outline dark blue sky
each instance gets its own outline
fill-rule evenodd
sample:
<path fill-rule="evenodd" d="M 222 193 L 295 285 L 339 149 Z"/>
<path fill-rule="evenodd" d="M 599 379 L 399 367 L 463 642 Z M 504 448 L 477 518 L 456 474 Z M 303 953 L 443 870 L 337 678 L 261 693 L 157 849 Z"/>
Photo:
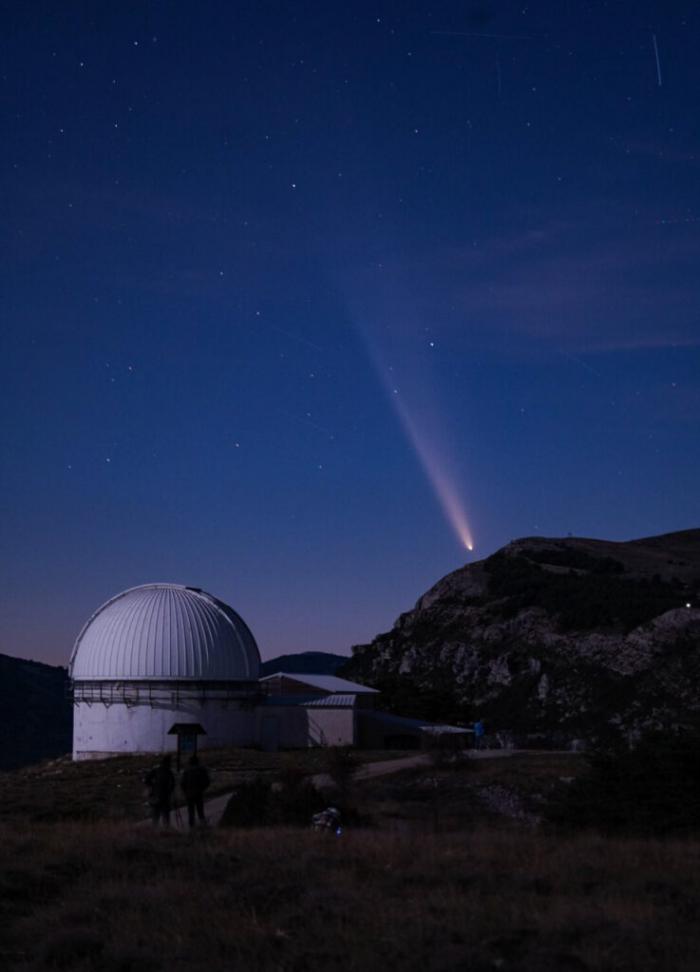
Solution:
<path fill-rule="evenodd" d="M 2 368 L 0 652 L 65 663 L 80 625 L 101 602 L 121 589 L 153 580 L 201 586 L 231 603 L 249 622 L 265 655 L 305 649 L 347 650 L 385 628 L 432 583 L 466 559 L 452 520 L 465 516 L 479 558 L 516 536 L 573 534 L 622 539 L 697 526 L 700 489 L 700 8 L 696 2 L 376 3 L 159 2 L 8 4 L 2 45 Z"/>

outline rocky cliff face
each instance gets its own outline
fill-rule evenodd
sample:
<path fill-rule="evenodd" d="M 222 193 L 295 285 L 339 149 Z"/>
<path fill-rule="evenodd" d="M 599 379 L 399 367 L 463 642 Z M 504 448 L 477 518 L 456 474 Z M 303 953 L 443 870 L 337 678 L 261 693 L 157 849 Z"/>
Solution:
<path fill-rule="evenodd" d="M 414 609 L 400 617 L 391 631 L 380 635 L 369 645 L 356 646 L 341 675 L 382 688 L 388 707 L 432 719 L 468 721 L 480 714 L 491 728 L 515 737 L 564 746 L 579 738 L 594 742 L 618 733 L 629 738 L 647 728 L 700 720 L 700 529 L 623 543 L 573 538 L 558 539 L 526 538 L 514 541 L 484 561 L 465 566 L 444 577 L 419 599 Z"/>

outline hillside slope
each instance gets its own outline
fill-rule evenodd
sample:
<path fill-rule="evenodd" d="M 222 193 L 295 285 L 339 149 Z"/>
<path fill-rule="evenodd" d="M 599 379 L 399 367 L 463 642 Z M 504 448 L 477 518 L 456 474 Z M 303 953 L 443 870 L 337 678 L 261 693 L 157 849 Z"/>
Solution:
<path fill-rule="evenodd" d="M 525 538 L 514 541 L 487 559 L 461 568 L 445 576 L 419 599 L 414 609 L 400 616 L 392 630 L 377 637 L 371 644 L 356 646 L 341 675 L 382 688 L 390 708 L 424 717 L 468 721 L 480 714 L 492 729 L 511 733 L 520 740 L 537 738 L 561 746 L 577 738 L 600 739 L 617 733 L 629 737 L 644 728 L 693 721 L 700 710 L 700 529 L 687 531 L 621 543 L 581 538 Z"/>
<path fill-rule="evenodd" d="M 4 740 L 0 752 L 0 770 L 12 769 L 48 758 L 58 756 L 70 751 L 72 739 L 72 706 L 67 695 L 67 669 L 0 654 L 0 739 Z"/>

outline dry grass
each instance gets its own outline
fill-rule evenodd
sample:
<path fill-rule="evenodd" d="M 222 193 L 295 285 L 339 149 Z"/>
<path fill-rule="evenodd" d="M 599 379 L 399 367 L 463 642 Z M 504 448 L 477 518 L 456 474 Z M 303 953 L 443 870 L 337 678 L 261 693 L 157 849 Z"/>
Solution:
<path fill-rule="evenodd" d="M 700 959 L 700 841 L 667 842 L 558 837 L 487 813 L 483 800 L 484 790 L 509 789 L 525 802 L 585 768 L 579 757 L 541 755 L 470 763 L 460 770 L 429 767 L 356 784 L 353 799 L 372 827 L 350 830 L 340 839 L 298 829 L 220 830 L 181 834 L 134 826 L 123 817 L 143 817 L 141 777 L 153 759 L 132 757 L 99 764 L 51 764 L 6 776 L 0 828 L 0 969 L 19 972 L 59 969 L 81 972 L 200 972 L 224 969 L 288 972 L 351 972 L 395 967 L 403 972 L 514 970 L 518 972 L 698 972 Z M 253 773 L 273 774 L 290 759 L 243 750 L 206 754 L 221 790 Z M 322 754 L 298 754 L 308 772 L 320 770 Z M 121 812 L 122 821 L 96 819 Z M 62 812 L 81 819 L 60 820 Z"/>
<path fill-rule="evenodd" d="M 0 824 L 0 966 L 8 970 L 68 969 L 119 972 L 158 970 L 324 970 L 472 970 L 639 972 L 650 969 L 695 972 L 700 966 L 700 843 L 614 842 L 594 837 L 567 839 L 487 829 L 475 833 L 415 837 L 357 831 L 337 839 L 301 830 L 213 831 L 190 836 L 144 830 L 113 823 L 37 825 Z"/>

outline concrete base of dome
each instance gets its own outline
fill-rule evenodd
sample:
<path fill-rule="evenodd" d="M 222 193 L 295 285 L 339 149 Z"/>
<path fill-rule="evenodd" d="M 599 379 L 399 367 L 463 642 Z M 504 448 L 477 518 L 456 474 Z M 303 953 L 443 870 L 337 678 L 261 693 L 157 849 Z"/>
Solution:
<path fill-rule="evenodd" d="M 233 746 L 250 746 L 255 744 L 257 739 L 255 710 L 244 703 L 200 698 L 194 695 L 189 699 L 182 693 L 176 703 L 153 705 L 147 703 L 135 704 L 116 703 L 112 704 L 77 702 L 74 709 L 73 760 L 84 760 L 126 754 L 175 752 L 178 738 L 168 734 L 174 723 L 201 723 L 206 729 L 207 735 L 199 736 L 199 749 Z"/>

